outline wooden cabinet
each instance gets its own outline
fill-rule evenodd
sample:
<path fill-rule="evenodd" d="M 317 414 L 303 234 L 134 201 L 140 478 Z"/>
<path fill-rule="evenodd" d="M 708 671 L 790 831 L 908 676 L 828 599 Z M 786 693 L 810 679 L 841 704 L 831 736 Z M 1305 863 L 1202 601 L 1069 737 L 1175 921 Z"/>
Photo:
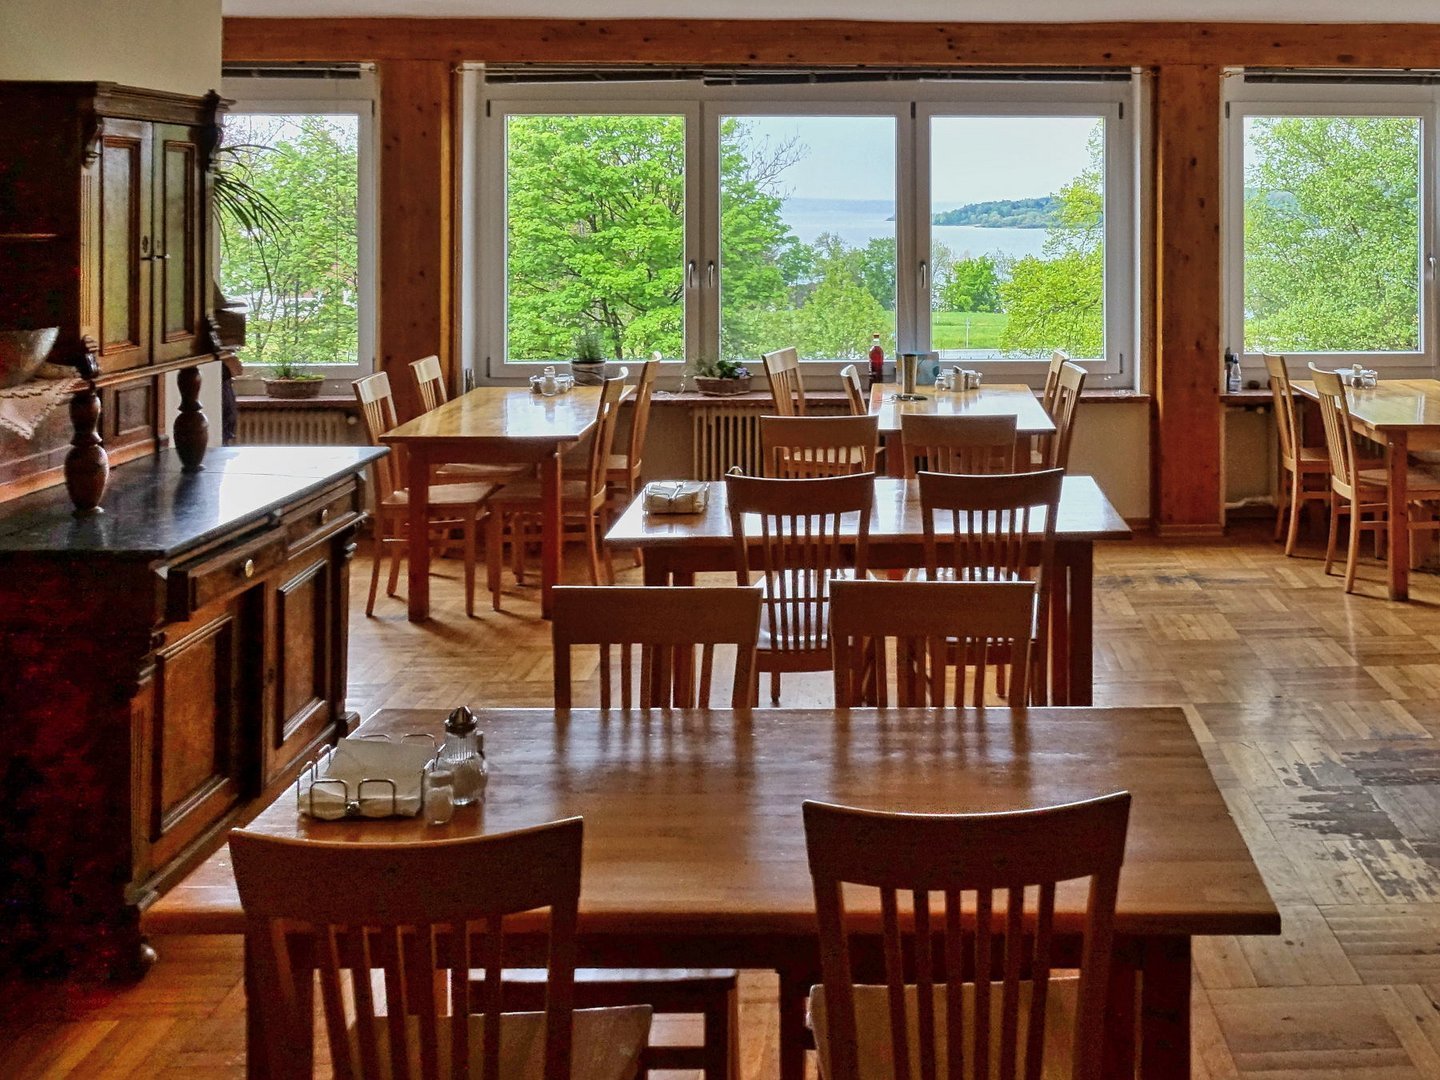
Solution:
<path fill-rule="evenodd" d="M 40 975 L 90 968 L 124 970 L 141 954 L 138 911 L 197 863 L 259 800 L 272 798 L 319 747 L 343 734 L 356 718 L 345 709 L 349 560 L 363 512 L 361 474 L 380 448 L 228 448 L 210 452 L 203 473 L 184 474 L 173 452 L 135 461 L 114 470 L 106 514 L 76 522 L 63 491 L 41 492 L 0 506 L 0 704 L 7 744 L 0 761 L 0 878 L 0 966 Z"/>

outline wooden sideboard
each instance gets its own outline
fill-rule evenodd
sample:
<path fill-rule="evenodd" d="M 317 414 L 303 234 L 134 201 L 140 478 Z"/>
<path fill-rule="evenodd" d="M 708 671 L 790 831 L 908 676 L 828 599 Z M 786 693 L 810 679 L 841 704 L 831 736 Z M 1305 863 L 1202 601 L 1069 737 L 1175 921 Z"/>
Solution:
<path fill-rule="evenodd" d="M 201 472 L 184 473 L 173 450 L 115 468 L 103 514 L 76 519 L 63 489 L 50 489 L 0 505 L 0 851 L 0 966 L 30 976 L 134 971 L 148 953 L 137 928 L 139 911 L 212 849 L 226 830 L 285 788 L 314 749 L 346 732 L 356 718 L 345 709 L 349 561 L 364 513 L 361 474 L 384 450 L 360 446 L 212 449 Z"/>

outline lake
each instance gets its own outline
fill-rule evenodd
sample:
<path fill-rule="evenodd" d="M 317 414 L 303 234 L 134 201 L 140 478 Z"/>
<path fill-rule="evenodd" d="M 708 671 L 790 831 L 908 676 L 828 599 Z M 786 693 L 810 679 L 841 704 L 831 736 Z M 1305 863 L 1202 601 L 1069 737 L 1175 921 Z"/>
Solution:
<path fill-rule="evenodd" d="M 781 217 L 802 242 L 812 243 L 824 232 L 836 234 L 850 247 L 863 247 L 873 237 L 895 235 L 894 204 L 887 200 L 862 200 L 792 198 L 784 200 Z M 998 252 L 1018 258 L 1031 255 L 1040 255 L 1049 231 L 1044 229 L 1000 228 L 969 226 L 931 226 L 932 242 L 944 243 L 958 259 Z"/>

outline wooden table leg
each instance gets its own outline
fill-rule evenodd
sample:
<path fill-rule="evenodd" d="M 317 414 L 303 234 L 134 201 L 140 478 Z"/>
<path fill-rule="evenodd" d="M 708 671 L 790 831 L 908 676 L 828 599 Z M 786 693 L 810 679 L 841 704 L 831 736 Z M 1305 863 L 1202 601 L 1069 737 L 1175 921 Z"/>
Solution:
<path fill-rule="evenodd" d="M 561 493 L 561 457 L 558 451 L 546 455 L 540 464 L 542 523 L 542 552 L 541 563 L 542 617 L 549 618 L 551 614 L 552 589 L 560 580 L 562 570 L 563 524 Z"/>
<path fill-rule="evenodd" d="M 408 498 L 408 615 L 411 622 L 425 621 L 429 616 L 429 584 L 430 562 L 428 499 L 430 479 L 430 461 L 423 443 L 416 442 L 409 445 L 407 482 Z"/>
<path fill-rule="evenodd" d="M 1087 541 L 1074 544 L 1074 557 L 1071 561 L 1069 577 L 1069 654 L 1068 699 L 1065 704 L 1076 706 L 1089 706 L 1093 704 L 1093 543 Z"/>
<path fill-rule="evenodd" d="M 904 478 L 906 464 L 904 443 L 900 431 L 895 432 L 884 435 L 885 461 L 886 471 L 889 476 L 895 478 Z"/>
<path fill-rule="evenodd" d="M 1105 1015 L 1105 1039 L 1102 1074 L 1108 1080 L 1133 1080 L 1136 1068 L 1137 988 L 1136 954 L 1133 949 L 1116 948 L 1112 959 Z"/>
<path fill-rule="evenodd" d="M 1157 937 L 1145 940 L 1141 976 L 1141 1043 L 1138 1076 L 1146 1080 L 1190 1077 L 1190 1026 L 1192 969 L 1189 937 Z"/>
<path fill-rule="evenodd" d="M 244 947 L 244 978 L 246 1002 L 246 1080 L 271 1080 L 264 1025 L 257 1004 L 264 996 L 257 973 L 250 943 L 246 941 Z M 303 990 L 294 1004 L 300 1015 L 295 1027 L 297 1037 L 287 1040 L 286 1053 L 287 1062 L 293 1063 L 295 1076 L 311 1076 L 313 1072 L 313 979 L 307 968 L 307 976 L 302 982 Z"/>
<path fill-rule="evenodd" d="M 806 1050 L 809 1034 L 805 1015 L 810 988 L 820 981 L 819 973 L 808 968 L 779 968 L 779 1030 L 780 1080 L 805 1080 Z"/>
<path fill-rule="evenodd" d="M 1388 519 L 1389 599 L 1399 601 L 1408 600 L 1408 581 L 1410 565 L 1410 527 L 1408 492 L 1408 440 L 1406 431 L 1389 432 L 1386 461 L 1389 481 L 1389 496 Z"/>
<path fill-rule="evenodd" d="M 1071 705 L 1070 666 L 1072 625 L 1070 611 L 1071 577 L 1071 549 L 1069 545 L 1057 545 L 1055 553 L 1054 572 L 1050 580 L 1047 674 L 1050 681 L 1048 705 Z"/>

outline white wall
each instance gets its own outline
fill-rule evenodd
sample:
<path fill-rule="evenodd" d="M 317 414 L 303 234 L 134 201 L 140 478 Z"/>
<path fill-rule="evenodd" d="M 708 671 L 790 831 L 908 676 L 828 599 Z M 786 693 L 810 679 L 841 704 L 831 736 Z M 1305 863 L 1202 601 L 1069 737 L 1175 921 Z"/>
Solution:
<path fill-rule="evenodd" d="M 221 0 L 0 0 L 0 80 L 107 81 L 144 88 L 199 95 L 219 87 L 221 48 Z"/>

